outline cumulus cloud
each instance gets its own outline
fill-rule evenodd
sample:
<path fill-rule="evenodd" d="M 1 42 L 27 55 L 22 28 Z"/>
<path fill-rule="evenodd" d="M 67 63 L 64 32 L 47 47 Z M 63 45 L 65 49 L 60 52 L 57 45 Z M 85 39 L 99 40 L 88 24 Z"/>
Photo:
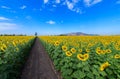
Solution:
<path fill-rule="evenodd" d="M 92 4 L 96 4 L 101 2 L 103 0 L 94 0 Z"/>
<path fill-rule="evenodd" d="M 48 0 L 44 0 L 44 4 L 48 3 Z"/>
<path fill-rule="evenodd" d="M 11 19 L 1 16 L 0 17 L 0 29 L 1 31 L 6 30 L 10 30 L 17 29 L 17 24 L 9 22 L 11 21 Z"/>
<path fill-rule="evenodd" d="M 77 5 L 77 3 L 81 0 L 72 0 L 72 2 L 69 2 L 71 1 L 66 0 L 65 4 L 66 4 L 69 10 L 74 11 L 77 13 L 80 13 L 81 15 L 82 12 L 80 8 L 75 6 Z"/>
<path fill-rule="evenodd" d="M 21 9 L 25 9 L 27 6 L 24 5 L 19 8 Z"/>
<path fill-rule="evenodd" d="M 66 1 L 66 2 L 68 9 L 72 10 L 74 8 L 74 4 L 69 2 L 70 1 Z"/>
<path fill-rule="evenodd" d="M 88 6 L 88 7 L 101 2 L 103 0 L 84 0 L 85 5 Z"/>
<path fill-rule="evenodd" d="M 51 21 L 47 21 L 46 23 L 51 24 L 55 24 L 55 21 L 49 20 Z"/>
<path fill-rule="evenodd" d="M 1 8 L 6 9 L 10 9 L 10 7 L 5 6 L 1 6 Z"/>
<path fill-rule="evenodd" d="M 80 14 L 84 13 L 82 9 L 84 8 L 82 7 L 90 7 L 91 6 L 99 3 L 103 1 L 101 0 L 55 0 L 50 2 L 50 0 L 44 0 L 44 4 L 47 4 L 52 6 L 53 7 L 57 8 L 58 5 L 56 4 L 59 4 L 63 6 L 66 6 L 68 9 L 77 13 L 81 13 Z M 83 6 L 79 4 L 82 3 L 84 5 L 86 6 Z M 49 2 L 49 3 L 48 4 L 48 2 Z"/>
<path fill-rule="evenodd" d="M 12 30 L 17 29 L 17 25 L 13 23 L 4 22 L 0 22 L 0 30 Z"/>
<path fill-rule="evenodd" d="M 1 17 L 0 15 L 0 21 L 6 21 L 11 20 L 5 17 Z"/>

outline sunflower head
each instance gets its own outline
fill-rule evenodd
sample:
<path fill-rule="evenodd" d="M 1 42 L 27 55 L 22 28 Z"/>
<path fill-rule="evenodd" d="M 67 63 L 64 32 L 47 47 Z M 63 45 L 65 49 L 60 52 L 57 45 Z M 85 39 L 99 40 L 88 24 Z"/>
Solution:
<path fill-rule="evenodd" d="M 79 49 L 80 54 L 82 51 L 82 49 Z"/>
<path fill-rule="evenodd" d="M 118 54 L 117 54 L 113 57 L 116 59 L 120 58 L 120 55 Z"/>
<path fill-rule="evenodd" d="M 102 50 L 98 50 L 97 48 L 96 52 L 97 54 L 101 54 L 103 51 Z"/>
<path fill-rule="evenodd" d="M 97 47 L 96 50 L 100 50 L 100 47 Z"/>
<path fill-rule="evenodd" d="M 6 49 L 8 47 L 4 44 L 3 43 L 3 48 Z"/>
<path fill-rule="evenodd" d="M 89 53 L 90 51 L 90 49 L 86 49 L 86 52 Z"/>
<path fill-rule="evenodd" d="M 84 54 L 84 58 L 87 59 L 89 58 L 89 54 L 85 53 L 87 54 Z"/>
<path fill-rule="evenodd" d="M 62 46 L 62 50 L 65 51 L 67 51 L 67 46 Z"/>
<path fill-rule="evenodd" d="M 57 46 L 61 43 L 58 41 L 57 41 L 53 44 L 56 46 Z"/>
<path fill-rule="evenodd" d="M 69 51 L 67 51 L 66 54 L 66 56 L 72 56 L 72 53 Z"/>
<path fill-rule="evenodd" d="M 82 54 L 78 54 L 77 57 L 79 60 L 84 60 L 84 56 Z"/>
<path fill-rule="evenodd" d="M 103 70 L 110 66 L 109 62 L 107 62 L 103 63 L 100 67 L 100 70 L 103 71 L 105 71 Z"/>
<path fill-rule="evenodd" d="M 106 53 L 111 53 L 112 52 L 109 48 L 108 50 L 107 48 Z"/>
<path fill-rule="evenodd" d="M 77 58 L 82 61 L 86 61 L 89 57 L 89 54 L 83 54 L 85 55 L 79 54 L 78 53 Z"/>
<path fill-rule="evenodd" d="M 74 53 L 76 52 L 76 49 L 75 48 L 71 48 L 71 52 Z"/>
<path fill-rule="evenodd" d="M 1 48 L 2 53 L 3 52 L 5 51 L 5 50 L 3 46 Z"/>
<path fill-rule="evenodd" d="M 15 41 L 13 41 L 13 44 L 16 48 L 16 44 Z"/>

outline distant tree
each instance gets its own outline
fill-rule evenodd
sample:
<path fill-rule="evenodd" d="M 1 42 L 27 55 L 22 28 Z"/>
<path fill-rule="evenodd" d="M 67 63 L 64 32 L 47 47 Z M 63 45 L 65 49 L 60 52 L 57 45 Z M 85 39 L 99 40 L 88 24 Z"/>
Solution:
<path fill-rule="evenodd" d="M 37 36 L 37 32 L 35 32 L 35 36 Z"/>
<path fill-rule="evenodd" d="M 13 36 L 16 36 L 14 33 Z"/>
<path fill-rule="evenodd" d="M 58 35 L 61 36 L 66 36 L 68 35 L 62 34 Z"/>

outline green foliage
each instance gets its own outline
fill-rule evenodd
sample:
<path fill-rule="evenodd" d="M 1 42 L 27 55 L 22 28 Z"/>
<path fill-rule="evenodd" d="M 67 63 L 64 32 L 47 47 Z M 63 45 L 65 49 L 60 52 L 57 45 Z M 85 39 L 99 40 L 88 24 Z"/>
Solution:
<path fill-rule="evenodd" d="M 69 38 L 67 38 L 67 41 L 63 42 L 62 42 L 57 46 L 54 45 L 54 43 L 50 43 L 43 41 L 45 40 L 40 39 L 46 48 L 47 51 L 49 55 L 53 61 L 54 64 L 56 69 L 62 73 L 62 75 L 63 79 L 120 79 L 120 60 L 118 59 L 113 58 L 113 57 L 116 53 L 116 52 L 120 54 L 120 50 L 118 51 L 114 48 L 113 43 L 109 43 L 111 44 L 105 46 L 102 42 L 98 42 L 94 45 L 92 47 L 88 47 L 89 50 L 90 48 L 89 56 L 88 60 L 84 61 L 82 61 L 77 58 L 77 54 L 79 54 L 81 53 L 77 50 L 79 50 L 80 49 L 74 46 L 70 45 L 67 46 L 67 42 Z M 62 46 L 63 46 L 66 45 L 68 50 L 69 50 L 74 47 L 76 49 L 76 53 L 72 53 L 72 56 L 66 56 L 66 51 L 64 51 L 62 50 Z M 86 52 L 86 48 L 84 47 L 87 47 L 88 43 L 86 42 L 82 42 L 74 41 L 73 44 L 76 42 L 78 43 L 82 50 L 81 54 L 85 54 Z M 99 47 L 101 48 L 101 50 L 111 49 L 112 52 L 108 54 L 108 53 L 103 54 L 99 54 L 99 56 L 96 52 L 96 48 Z M 102 71 L 100 69 L 101 65 L 105 62 L 108 61 L 110 65 L 110 66 L 106 68 Z M 63 41 L 65 40 L 63 39 L 62 39 Z M 90 42 L 92 42 L 91 39 Z M 81 46 L 84 45 L 83 47 Z M 60 37 L 61 39 L 61 36 Z"/>
<path fill-rule="evenodd" d="M 35 39 L 32 39 L 27 42 L 23 44 L 17 44 L 15 48 L 15 46 L 12 45 L 14 44 L 10 44 L 6 47 L 8 48 L 3 52 L 0 51 L 0 79 L 15 79 L 19 78 L 21 70 L 22 67 L 25 62 L 25 61 L 27 57 L 32 44 L 33 44 L 33 40 Z M 20 50 L 15 49 L 17 48 Z"/>

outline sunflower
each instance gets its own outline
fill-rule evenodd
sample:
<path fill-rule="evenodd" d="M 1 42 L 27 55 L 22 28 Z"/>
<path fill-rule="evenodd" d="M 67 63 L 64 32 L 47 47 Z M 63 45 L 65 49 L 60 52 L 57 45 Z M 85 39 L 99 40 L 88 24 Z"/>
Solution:
<path fill-rule="evenodd" d="M 120 58 L 120 55 L 118 54 L 117 54 L 113 57 L 116 59 Z"/>
<path fill-rule="evenodd" d="M 68 56 L 72 56 L 72 53 L 69 51 L 67 51 L 66 54 Z"/>
<path fill-rule="evenodd" d="M 90 49 L 86 49 L 87 54 L 89 51 L 90 53 Z"/>
<path fill-rule="evenodd" d="M 8 47 L 4 44 L 3 43 L 3 48 L 6 49 Z"/>
<path fill-rule="evenodd" d="M 103 63 L 100 67 L 100 70 L 103 71 L 105 71 L 103 70 L 110 66 L 109 62 L 107 62 Z"/>
<path fill-rule="evenodd" d="M 120 50 L 120 48 L 117 46 L 115 46 L 116 50 Z"/>
<path fill-rule="evenodd" d="M 57 46 L 61 43 L 58 41 L 57 41 L 53 44 L 56 46 Z"/>
<path fill-rule="evenodd" d="M 91 47 L 93 45 L 90 43 L 89 42 L 88 47 Z"/>
<path fill-rule="evenodd" d="M 2 53 L 3 52 L 5 51 L 5 50 L 3 46 L 1 48 Z"/>
<path fill-rule="evenodd" d="M 100 50 L 100 47 L 97 47 L 96 50 Z"/>
<path fill-rule="evenodd" d="M 105 54 L 106 52 L 106 50 L 101 50 L 103 51 L 102 54 Z"/>
<path fill-rule="evenodd" d="M 67 51 L 67 46 L 62 46 L 62 50 L 65 51 Z"/>
<path fill-rule="evenodd" d="M 78 59 L 84 61 L 84 55 L 80 54 L 78 54 L 77 57 Z"/>
<path fill-rule="evenodd" d="M 89 54 L 83 54 L 85 55 L 79 54 L 78 53 L 77 58 L 82 61 L 86 61 L 89 57 Z"/>
<path fill-rule="evenodd" d="M 16 44 L 14 40 L 13 43 L 14 47 L 16 47 Z"/>
<path fill-rule="evenodd" d="M 112 52 L 109 48 L 108 50 L 107 48 L 106 53 L 111 53 Z"/>
<path fill-rule="evenodd" d="M 82 51 L 82 49 L 79 49 L 80 54 Z"/>
<path fill-rule="evenodd" d="M 96 52 L 97 54 L 101 54 L 103 51 L 99 49 L 97 49 Z"/>
<path fill-rule="evenodd" d="M 16 49 L 17 53 L 19 50 L 18 46 Z"/>
<path fill-rule="evenodd" d="M 87 54 L 84 54 L 84 57 L 86 61 L 89 57 L 89 54 L 85 53 Z"/>
<path fill-rule="evenodd" d="M 76 52 L 76 49 L 75 48 L 71 48 L 71 52 L 74 53 Z"/>

